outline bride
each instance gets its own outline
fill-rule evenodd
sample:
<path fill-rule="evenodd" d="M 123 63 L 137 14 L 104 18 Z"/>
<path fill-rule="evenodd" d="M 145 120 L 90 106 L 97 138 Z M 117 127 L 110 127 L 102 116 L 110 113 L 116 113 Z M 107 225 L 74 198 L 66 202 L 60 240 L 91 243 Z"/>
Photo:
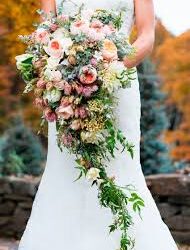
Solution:
<path fill-rule="evenodd" d="M 25 231 L 20 242 L 19 250 L 114 250 L 119 249 L 120 232 L 116 231 L 110 235 L 107 228 L 110 224 L 112 220 L 112 215 L 109 209 L 101 208 L 98 201 L 97 194 L 97 190 L 95 186 L 91 187 L 87 180 L 81 180 L 74 182 L 78 174 L 78 170 L 74 166 L 74 157 L 65 151 L 61 152 L 57 146 L 56 137 L 56 130 L 55 123 L 49 123 L 49 134 L 47 164 L 33 205 L 32 212 Z M 145 207 L 142 211 L 142 219 L 137 215 L 133 214 L 133 220 L 134 224 L 130 227 L 129 233 L 135 240 L 134 250 L 176 250 L 178 249 L 166 225 L 162 220 L 155 203 L 147 187 L 140 165 L 139 145 L 140 139 L 140 107 L 139 84 L 136 76 L 131 88 L 123 89 L 119 92 L 119 102 L 116 113 L 119 127 L 124 133 L 127 139 L 135 145 L 133 160 L 124 153 L 117 152 L 115 159 L 111 161 L 108 170 L 109 176 L 114 176 L 118 185 L 123 186 L 127 184 L 132 184 L 137 188 L 138 192 L 145 202 Z M 126 67 L 130 68 L 134 67 L 142 61 L 152 50 L 154 39 L 154 13 L 152 0 L 114 0 L 110 1 L 106 0 L 67 0 L 63 2 L 63 10 L 67 15 L 74 10 L 78 4 L 84 3 L 88 8 L 95 9 L 115 9 L 119 6 L 127 9 L 126 19 L 123 24 L 122 31 L 129 35 L 133 24 L 135 22 L 138 32 L 137 40 L 133 44 L 137 51 L 135 58 L 131 60 L 124 56 L 124 63 Z M 51 10 L 55 13 L 61 1 L 57 0 L 41 0 L 43 10 L 48 14 Z"/>

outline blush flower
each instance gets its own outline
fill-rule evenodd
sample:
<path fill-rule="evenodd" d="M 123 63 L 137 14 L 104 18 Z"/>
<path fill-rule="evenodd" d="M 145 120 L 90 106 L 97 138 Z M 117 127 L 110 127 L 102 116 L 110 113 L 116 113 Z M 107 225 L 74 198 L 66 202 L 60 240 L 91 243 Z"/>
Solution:
<path fill-rule="evenodd" d="M 63 50 L 62 44 L 61 44 L 60 40 L 56 39 L 52 39 L 48 44 L 48 46 L 44 46 L 44 49 L 47 54 L 53 58 L 57 59 L 61 59 L 63 56 L 64 51 Z"/>
<path fill-rule="evenodd" d="M 50 40 L 48 31 L 46 29 L 42 28 L 38 28 L 34 34 L 34 38 L 36 42 L 41 43 L 45 45 L 46 44 L 48 44 L 49 40 Z"/>
<path fill-rule="evenodd" d="M 92 21 L 92 23 L 90 25 L 90 27 L 98 30 L 102 28 L 103 27 L 103 23 L 102 22 L 98 20 L 96 20 Z"/>
<path fill-rule="evenodd" d="M 102 29 L 103 33 L 108 36 L 117 31 L 116 30 L 112 25 L 104 25 L 104 27 Z"/>
<path fill-rule="evenodd" d="M 69 106 L 59 106 L 56 110 L 56 112 L 59 118 L 60 117 L 64 119 L 64 120 L 68 120 L 70 118 L 74 115 L 74 113 L 73 109 L 71 105 L 67 105 Z"/>
<path fill-rule="evenodd" d="M 84 34 L 88 33 L 89 29 L 89 25 L 88 22 L 87 22 L 83 20 L 79 20 L 77 21 L 72 24 L 70 29 L 71 33 L 71 34 L 76 35 L 82 33 L 86 33 Z"/>
<path fill-rule="evenodd" d="M 102 29 L 92 28 L 90 28 L 88 32 L 88 38 L 93 42 L 100 41 L 104 39 L 105 37 L 105 35 Z"/>

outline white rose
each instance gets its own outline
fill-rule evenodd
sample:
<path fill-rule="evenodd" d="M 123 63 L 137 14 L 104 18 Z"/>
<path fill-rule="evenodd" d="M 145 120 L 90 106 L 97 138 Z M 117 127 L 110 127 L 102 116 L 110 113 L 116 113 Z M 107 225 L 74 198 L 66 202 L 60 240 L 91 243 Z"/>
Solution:
<path fill-rule="evenodd" d="M 52 35 L 53 38 L 56 39 L 61 40 L 65 38 L 66 32 L 64 28 L 58 28 Z"/>
<path fill-rule="evenodd" d="M 66 54 L 68 53 L 68 49 L 73 45 L 73 42 L 71 38 L 67 38 L 65 37 L 61 42 L 63 50 Z"/>
<path fill-rule="evenodd" d="M 21 54 L 23 55 L 19 55 L 15 57 L 16 61 L 16 65 L 18 69 L 22 69 L 21 68 L 20 66 L 22 62 L 29 58 L 33 58 L 33 55 L 31 54 Z"/>
<path fill-rule="evenodd" d="M 45 97 L 43 98 L 49 100 L 47 101 L 53 103 L 59 101 L 61 98 L 62 94 L 60 90 L 56 89 L 51 89 L 53 90 L 46 90 L 43 97 Z"/>
<path fill-rule="evenodd" d="M 122 70 L 126 70 L 126 67 L 125 67 L 123 62 L 119 61 L 112 61 L 114 62 L 110 63 L 109 68 L 110 71 L 119 72 L 124 71 Z"/>
<path fill-rule="evenodd" d="M 50 81 L 60 81 L 62 79 L 62 75 L 60 71 L 56 70 L 51 70 L 50 68 L 46 68 L 46 70 L 44 72 L 44 76 Z"/>
<path fill-rule="evenodd" d="M 100 176 L 99 177 L 100 170 L 97 168 L 90 168 L 87 173 L 86 177 L 89 181 L 93 181 L 97 180 Z"/>

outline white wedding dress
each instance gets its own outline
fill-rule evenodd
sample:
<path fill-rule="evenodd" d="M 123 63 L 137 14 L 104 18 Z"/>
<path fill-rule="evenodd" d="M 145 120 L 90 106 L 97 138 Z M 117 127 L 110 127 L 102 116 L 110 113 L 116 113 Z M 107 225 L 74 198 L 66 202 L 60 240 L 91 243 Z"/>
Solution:
<path fill-rule="evenodd" d="M 114 250 L 119 249 L 120 232 L 109 233 L 108 227 L 112 221 L 112 215 L 109 209 L 101 208 L 98 201 L 96 186 L 91 187 L 90 183 L 83 178 L 76 182 L 72 182 L 78 175 L 78 170 L 74 168 L 74 157 L 65 151 L 61 153 L 56 143 L 56 131 L 54 123 L 49 123 L 49 137 L 47 163 L 33 206 L 31 215 L 20 243 L 19 250 Z M 131 88 L 119 91 L 119 104 L 116 112 L 120 129 L 124 132 L 129 141 L 135 144 L 135 156 L 133 161 L 126 152 L 122 153 L 118 152 L 116 158 L 110 164 L 108 171 L 110 176 L 115 176 L 118 184 L 122 186 L 128 184 L 133 184 L 138 190 L 138 192 L 145 202 L 145 207 L 142 212 L 142 219 L 131 210 L 133 218 L 134 224 L 130 229 L 129 233 L 137 241 L 133 250 L 176 250 L 178 249 L 167 227 L 161 218 L 160 214 L 152 197 L 148 189 L 141 169 L 139 152 L 140 132 L 140 103 L 139 84 L 136 76 Z M 72 0 L 64 3 L 64 10 L 67 14 L 75 8 L 75 3 L 78 4 L 84 2 L 88 8 L 101 8 L 110 9 L 123 6 L 127 7 L 127 16 L 122 28 L 125 33 L 129 35 L 134 19 L 134 0 Z"/>

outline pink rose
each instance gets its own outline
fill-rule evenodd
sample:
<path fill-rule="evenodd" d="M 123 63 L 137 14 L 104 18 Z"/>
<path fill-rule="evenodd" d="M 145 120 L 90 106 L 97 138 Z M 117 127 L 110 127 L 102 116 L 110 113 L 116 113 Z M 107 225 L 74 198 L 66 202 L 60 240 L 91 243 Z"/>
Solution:
<path fill-rule="evenodd" d="M 77 120 L 73 120 L 70 126 L 71 128 L 71 129 L 75 130 L 79 130 L 81 127 L 81 123 L 79 119 L 75 119 Z"/>
<path fill-rule="evenodd" d="M 102 29 L 103 33 L 108 36 L 112 34 L 112 33 L 116 31 L 116 29 L 111 25 L 105 25 Z"/>
<path fill-rule="evenodd" d="M 73 116 L 74 114 L 74 113 L 73 109 L 71 105 L 67 105 L 69 106 L 59 106 L 56 110 L 56 112 L 58 116 L 63 118 L 63 119 L 67 120 Z"/>
<path fill-rule="evenodd" d="M 84 87 L 82 93 L 82 95 L 86 97 L 90 97 L 92 94 L 92 93 L 97 91 L 98 90 L 98 86 L 96 85 L 95 85 L 88 87 Z"/>
<path fill-rule="evenodd" d="M 96 81 L 97 77 L 97 72 L 95 68 L 90 65 L 85 65 L 87 66 L 82 67 L 79 73 L 79 78 L 81 83 L 89 85 L 87 84 L 91 84 Z"/>
<path fill-rule="evenodd" d="M 37 82 L 36 86 L 37 84 L 37 88 L 44 89 L 46 88 L 46 82 L 42 79 L 40 78 Z"/>
<path fill-rule="evenodd" d="M 79 20 L 77 21 L 72 24 L 70 29 L 71 33 L 71 34 L 76 35 L 82 33 L 80 32 L 84 33 L 87 33 L 89 29 L 89 27 L 88 23 L 82 20 Z"/>
<path fill-rule="evenodd" d="M 103 27 L 103 23 L 102 22 L 98 20 L 96 20 L 92 21 L 92 23 L 90 25 L 91 28 L 97 29 L 101 29 Z"/>
<path fill-rule="evenodd" d="M 54 122 L 57 118 L 56 114 L 48 107 L 44 110 L 44 115 L 46 120 L 50 122 Z"/>
<path fill-rule="evenodd" d="M 93 93 L 92 88 L 88 87 L 84 87 L 82 92 L 83 96 L 88 97 L 90 97 L 92 94 Z"/>
<path fill-rule="evenodd" d="M 95 42 L 96 41 L 100 41 L 104 39 L 105 38 L 105 34 L 103 32 L 102 27 L 101 29 L 91 28 L 90 28 L 88 32 L 88 37 L 91 41 Z"/>
<path fill-rule="evenodd" d="M 36 42 L 44 44 L 48 44 L 49 40 L 50 40 L 49 38 L 49 34 L 47 30 L 42 28 L 39 28 L 39 30 L 38 28 L 34 34 L 34 37 L 36 41 Z"/>
<path fill-rule="evenodd" d="M 53 58 L 54 58 L 58 59 L 63 57 L 63 49 L 61 43 L 58 39 L 52 39 L 48 44 L 48 45 L 46 48 L 44 45 L 44 49 L 47 54 Z"/>

